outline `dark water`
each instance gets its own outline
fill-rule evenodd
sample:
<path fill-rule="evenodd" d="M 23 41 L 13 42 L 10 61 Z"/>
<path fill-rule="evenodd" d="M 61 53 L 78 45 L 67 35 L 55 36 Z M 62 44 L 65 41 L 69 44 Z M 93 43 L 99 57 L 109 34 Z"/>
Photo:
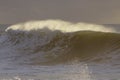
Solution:
<path fill-rule="evenodd" d="M 41 21 L 39 22 L 27 22 L 29 23 L 20 24 L 10 27 L 6 30 L 1 27 L 0 46 L 0 79 L 2 80 L 6 79 L 7 80 L 119 80 L 120 78 L 120 61 L 119 63 L 120 57 L 120 40 L 119 27 L 114 25 L 107 25 L 103 26 L 99 25 L 89 24 L 82 23 L 74 24 L 62 21 Z"/>

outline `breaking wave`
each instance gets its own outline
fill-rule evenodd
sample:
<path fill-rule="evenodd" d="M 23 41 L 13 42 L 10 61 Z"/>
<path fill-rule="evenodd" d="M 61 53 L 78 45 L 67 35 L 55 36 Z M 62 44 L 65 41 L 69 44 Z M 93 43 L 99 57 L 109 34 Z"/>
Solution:
<path fill-rule="evenodd" d="M 6 58 L 10 57 L 8 58 L 12 57 L 13 61 L 17 61 L 32 64 L 49 64 L 53 63 L 57 64 L 60 63 L 64 63 L 72 61 L 77 59 L 79 61 L 90 61 L 99 62 L 106 61 L 113 59 L 118 60 L 120 55 L 114 56 L 111 55 L 118 54 L 119 52 L 120 44 L 119 46 L 120 40 L 120 34 L 116 32 L 113 28 L 107 28 L 101 25 L 92 24 L 84 23 L 72 23 L 59 20 L 46 20 L 44 21 L 32 21 L 24 23 L 17 24 L 9 27 L 5 30 L 5 33 L 0 36 L 0 44 L 1 50 L 0 48 L 0 53 L 7 54 L 9 55 L 15 53 L 15 55 L 9 56 Z M 104 54 L 104 58 L 103 56 Z"/>

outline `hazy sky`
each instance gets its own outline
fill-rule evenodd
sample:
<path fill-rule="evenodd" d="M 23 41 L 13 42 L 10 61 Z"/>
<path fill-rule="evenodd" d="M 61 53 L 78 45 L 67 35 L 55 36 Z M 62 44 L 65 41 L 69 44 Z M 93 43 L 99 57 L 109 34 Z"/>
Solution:
<path fill-rule="evenodd" d="M 120 0 L 0 0 L 0 23 L 15 23 L 27 21 L 31 20 L 35 20 L 52 19 L 60 19 L 69 21 L 80 22 L 86 22 L 93 23 L 106 24 L 110 23 L 111 24 L 120 23 Z"/>

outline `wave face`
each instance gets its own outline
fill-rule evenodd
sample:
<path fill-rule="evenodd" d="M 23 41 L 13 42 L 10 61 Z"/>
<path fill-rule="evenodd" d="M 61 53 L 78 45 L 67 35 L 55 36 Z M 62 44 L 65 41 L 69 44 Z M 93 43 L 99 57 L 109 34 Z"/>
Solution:
<path fill-rule="evenodd" d="M 120 44 L 119 46 L 120 40 L 120 34 L 116 32 L 113 28 L 107 28 L 101 25 L 90 24 L 84 23 L 77 23 L 75 24 L 68 22 L 57 20 L 48 20 L 44 21 L 32 21 L 24 23 L 17 24 L 9 27 L 5 30 L 5 33 L 0 36 L 0 53 L 7 54 L 8 54 L 8 56 L 4 58 L 9 58 L 13 61 L 20 62 L 20 63 L 37 64 L 54 64 L 70 62 L 76 60 L 81 61 L 100 62 L 107 62 L 111 60 L 114 62 L 114 59 L 116 62 L 119 58 L 120 57 L 119 52 Z M 13 55 L 14 52 L 14 57 Z"/>

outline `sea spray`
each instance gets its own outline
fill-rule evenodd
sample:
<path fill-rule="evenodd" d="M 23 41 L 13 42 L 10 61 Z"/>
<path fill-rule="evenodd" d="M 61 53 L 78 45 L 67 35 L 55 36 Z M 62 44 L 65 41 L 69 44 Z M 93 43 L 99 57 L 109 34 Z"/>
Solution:
<path fill-rule="evenodd" d="M 69 32 L 84 31 L 93 31 L 108 32 L 114 32 L 116 31 L 112 28 L 105 28 L 104 26 L 95 24 L 81 23 L 74 23 L 76 24 L 65 21 L 59 20 L 46 20 L 44 21 L 31 21 L 23 23 L 18 23 L 20 24 L 13 25 L 7 28 L 6 31 L 12 30 L 17 31 L 17 30 L 20 31 L 26 31 L 35 30 L 42 29 L 43 32 L 48 32 L 44 30 L 46 30 L 46 29 L 50 30 L 54 32 L 54 31 Z"/>

